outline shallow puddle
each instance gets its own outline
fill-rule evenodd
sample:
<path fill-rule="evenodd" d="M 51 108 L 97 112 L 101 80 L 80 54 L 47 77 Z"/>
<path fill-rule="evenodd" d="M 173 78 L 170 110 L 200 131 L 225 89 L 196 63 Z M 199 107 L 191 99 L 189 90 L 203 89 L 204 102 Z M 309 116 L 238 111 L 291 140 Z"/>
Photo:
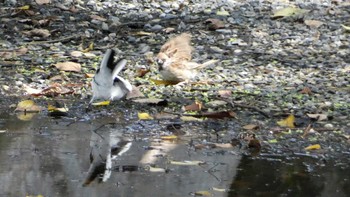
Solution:
<path fill-rule="evenodd" d="M 211 140 L 202 135 L 209 127 L 202 127 L 198 124 L 184 124 L 176 140 L 163 138 L 166 130 L 170 130 L 169 125 L 176 130 L 180 130 L 177 123 L 170 122 L 144 121 L 127 122 L 123 119 L 118 117 L 99 119 L 91 121 L 76 121 L 72 119 L 53 119 L 43 115 L 37 115 L 30 120 L 26 121 L 19 120 L 15 115 L 2 115 L 0 121 L 0 183 L 0 196 L 24 196 L 28 195 L 59 196 L 187 196 L 195 195 L 210 196 L 333 196 L 347 196 L 350 192 L 349 176 L 350 172 L 348 165 L 334 165 L 323 160 L 304 156 L 286 157 L 274 157 L 262 154 L 258 156 L 243 156 L 238 148 L 211 148 L 195 149 L 190 145 L 197 140 L 205 141 Z"/>

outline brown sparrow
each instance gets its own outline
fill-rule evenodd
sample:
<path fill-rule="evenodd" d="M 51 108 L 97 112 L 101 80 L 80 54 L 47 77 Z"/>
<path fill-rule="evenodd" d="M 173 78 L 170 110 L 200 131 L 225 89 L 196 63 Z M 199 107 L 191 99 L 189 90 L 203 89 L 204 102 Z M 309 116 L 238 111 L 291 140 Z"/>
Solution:
<path fill-rule="evenodd" d="M 178 36 L 172 38 L 168 41 L 161 47 L 160 51 L 157 56 L 157 60 L 159 65 L 159 71 L 164 81 L 179 82 L 188 81 L 194 78 L 197 74 L 199 70 L 209 65 L 216 63 L 219 60 L 211 60 L 201 64 L 192 61 L 192 55 L 193 47 L 190 45 L 191 35 L 187 33 L 183 33 Z"/>

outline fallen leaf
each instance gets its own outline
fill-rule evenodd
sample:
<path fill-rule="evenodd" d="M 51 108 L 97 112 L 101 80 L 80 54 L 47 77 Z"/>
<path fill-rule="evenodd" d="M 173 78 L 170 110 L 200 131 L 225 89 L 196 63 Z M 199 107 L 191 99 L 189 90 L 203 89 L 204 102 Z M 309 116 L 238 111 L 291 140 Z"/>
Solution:
<path fill-rule="evenodd" d="M 294 7 L 287 7 L 285 8 L 279 9 L 274 11 L 274 13 L 272 17 L 273 18 L 289 17 L 290 16 L 302 14 L 307 12 L 309 10 L 306 10 Z"/>
<path fill-rule="evenodd" d="M 63 107 L 58 103 L 56 101 L 55 105 L 53 105 L 49 104 L 48 107 L 49 115 L 55 117 L 67 116 L 68 115 L 67 111 L 68 113 L 68 108 L 65 106 Z"/>
<path fill-rule="evenodd" d="M 44 29 L 32 29 L 34 30 L 27 31 L 23 31 L 23 33 L 31 37 L 37 36 L 45 38 L 49 37 L 52 34 L 48 31 L 50 30 Z"/>
<path fill-rule="evenodd" d="M 202 122 L 203 120 L 204 119 L 197 118 L 190 116 L 183 116 L 179 118 L 183 121 L 193 121 Z"/>
<path fill-rule="evenodd" d="M 146 96 L 140 91 L 138 87 L 133 86 L 132 89 L 132 91 L 128 93 L 127 92 L 126 99 L 128 100 L 133 98 L 137 98 L 144 97 Z M 160 101 L 155 104 L 158 104 L 160 102 L 162 101 Z"/>
<path fill-rule="evenodd" d="M 149 36 L 154 34 L 150 32 L 140 31 L 138 32 L 133 33 L 133 35 L 138 36 Z"/>
<path fill-rule="evenodd" d="M 305 87 L 299 92 L 302 94 L 309 94 L 309 96 L 312 92 L 310 88 L 309 87 Z"/>
<path fill-rule="evenodd" d="M 213 30 L 225 28 L 225 26 L 224 22 L 218 19 L 212 18 L 208 19 L 204 22 L 208 25 L 208 29 L 210 30 Z"/>
<path fill-rule="evenodd" d="M 145 76 L 149 71 L 150 73 L 150 69 L 142 68 L 138 68 L 136 71 L 135 77 L 141 77 L 141 78 Z"/>
<path fill-rule="evenodd" d="M 31 7 L 28 5 L 24 5 L 26 6 L 19 7 L 16 9 L 23 10 L 27 10 Z"/>
<path fill-rule="evenodd" d="M 196 165 L 201 165 L 206 163 L 202 161 L 174 161 L 172 160 L 168 163 L 175 165 L 183 165 L 187 166 Z"/>
<path fill-rule="evenodd" d="M 84 53 L 86 53 L 92 50 L 93 50 L 94 46 L 94 44 L 92 41 L 87 48 L 81 51 Z"/>
<path fill-rule="evenodd" d="M 163 140 L 174 140 L 178 139 L 178 136 L 174 135 L 171 135 L 167 136 L 161 136 L 160 138 Z"/>
<path fill-rule="evenodd" d="M 305 148 L 305 150 L 317 150 L 321 149 L 321 146 L 318 144 L 313 144 L 315 145 L 311 145 Z"/>
<path fill-rule="evenodd" d="M 231 111 L 220 111 L 218 112 L 210 112 L 198 114 L 186 114 L 186 116 L 188 115 L 193 117 L 200 118 L 209 118 L 216 119 L 233 118 L 237 118 L 237 116 L 235 112 Z"/>
<path fill-rule="evenodd" d="M 202 103 L 198 101 L 195 101 L 194 103 L 190 105 L 184 106 L 184 110 L 187 111 L 200 111 L 202 108 Z"/>
<path fill-rule="evenodd" d="M 193 194 L 196 196 L 214 196 L 208 191 L 198 191 Z"/>
<path fill-rule="evenodd" d="M 70 54 L 70 56 L 75 57 L 81 57 L 83 54 L 83 52 L 79 51 L 72 51 Z"/>
<path fill-rule="evenodd" d="M 147 113 L 140 113 L 139 111 L 138 115 L 138 119 L 141 120 L 150 120 L 154 118 Z"/>
<path fill-rule="evenodd" d="M 133 102 L 145 104 L 160 105 L 166 105 L 167 103 L 167 101 L 163 99 L 151 98 L 139 98 L 141 99 L 137 99 L 133 100 Z"/>
<path fill-rule="evenodd" d="M 25 121 L 29 121 L 33 119 L 33 117 L 37 115 L 37 113 L 33 113 L 19 112 L 20 113 L 16 113 L 16 117 L 20 120 Z"/>
<path fill-rule="evenodd" d="M 90 105 L 97 106 L 105 106 L 110 105 L 110 100 L 106 100 L 108 101 L 104 101 L 93 103 Z"/>
<path fill-rule="evenodd" d="M 43 108 L 35 104 L 35 102 L 31 100 L 25 100 L 23 101 L 22 101 L 18 103 L 16 108 L 15 111 L 34 112 L 38 112 L 43 110 Z"/>
<path fill-rule="evenodd" d="M 51 0 L 35 0 L 35 1 L 38 5 L 42 5 L 51 3 Z"/>
<path fill-rule="evenodd" d="M 279 121 L 277 123 L 279 126 L 291 128 L 295 128 L 294 122 L 295 120 L 295 116 L 292 114 L 290 114 L 287 118 Z"/>
<path fill-rule="evenodd" d="M 215 147 L 220 148 L 232 148 L 233 147 L 231 143 L 214 143 Z"/>
<path fill-rule="evenodd" d="M 155 119 L 174 119 L 178 117 L 177 115 L 172 114 L 164 112 L 159 112 L 161 113 L 158 113 L 155 115 L 154 116 Z"/>
<path fill-rule="evenodd" d="M 95 74 L 89 73 L 85 73 L 85 77 L 88 78 L 93 78 Z"/>
<path fill-rule="evenodd" d="M 345 29 L 343 30 L 350 31 L 350 26 L 346 26 L 342 24 L 340 25 Z"/>
<path fill-rule="evenodd" d="M 154 167 L 147 165 L 149 166 L 146 166 L 150 172 L 165 172 L 167 171 L 163 168 L 160 168 Z"/>
<path fill-rule="evenodd" d="M 229 16 L 230 14 L 230 13 L 224 10 L 219 10 L 221 11 L 217 11 L 216 14 L 216 15 L 221 16 Z"/>
<path fill-rule="evenodd" d="M 259 126 L 254 124 L 250 124 L 243 126 L 243 129 L 250 130 L 255 130 L 259 128 Z"/>
<path fill-rule="evenodd" d="M 69 62 L 62 62 L 55 64 L 55 67 L 60 70 L 62 71 L 66 71 L 81 72 L 81 65 L 79 63 L 71 62 L 67 61 Z"/>
<path fill-rule="evenodd" d="M 175 85 L 179 83 L 179 82 L 170 81 L 160 80 L 155 79 L 151 79 L 149 80 L 157 85 Z"/>
<path fill-rule="evenodd" d="M 225 98 L 230 98 L 232 95 L 232 91 L 230 90 L 219 90 L 218 93 L 220 97 Z"/>
<path fill-rule="evenodd" d="M 318 121 L 328 120 L 328 115 L 326 114 L 307 114 L 308 117 L 314 119 L 316 119 Z"/>
<path fill-rule="evenodd" d="M 163 32 L 167 33 L 171 33 L 171 32 L 175 31 L 175 28 L 169 27 L 166 28 L 165 29 L 164 27 Z"/>
<path fill-rule="evenodd" d="M 107 19 L 103 17 L 96 15 L 90 15 L 91 18 L 97 20 L 102 21 L 104 21 L 102 22 L 107 21 Z"/>
<path fill-rule="evenodd" d="M 305 20 L 304 23 L 308 26 L 312 28 L 317 28 L 323 25 L 324 23 L 320 21 L 316 20 Z"/>

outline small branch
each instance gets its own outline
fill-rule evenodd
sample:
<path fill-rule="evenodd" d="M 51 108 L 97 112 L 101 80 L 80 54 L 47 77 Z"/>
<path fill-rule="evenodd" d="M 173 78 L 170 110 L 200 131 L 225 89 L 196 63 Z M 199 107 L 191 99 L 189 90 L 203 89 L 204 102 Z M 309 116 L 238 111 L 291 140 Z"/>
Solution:
<path fill-rule="evenodd" d="M 69 36 L 62 38 L 54 40 L 42 41 L 36 41 L 28 43 L 26 44 L 32 44 L 30 45 L 36 44 L 40 44 L 51 43 L 55 43 L 64 41 L 68 41 L 72 39 L 78 38 L 81 36 L 79 35 L 72 35 L 74 36 Z"/>
<path fill-rule="evenodd" d="M 254 106 L 247 105 L 238 103 L 236 103 L 232 101 L 226 100 L 228 99 L 219 98 L 219 99 L 229 103 L 232 107 L 232 108 L 236 108 L 237 107 L 250 109 L 254 110 L 258 112 L 264 116 L 268 118 L 271 116 L 262 110 Z"/>

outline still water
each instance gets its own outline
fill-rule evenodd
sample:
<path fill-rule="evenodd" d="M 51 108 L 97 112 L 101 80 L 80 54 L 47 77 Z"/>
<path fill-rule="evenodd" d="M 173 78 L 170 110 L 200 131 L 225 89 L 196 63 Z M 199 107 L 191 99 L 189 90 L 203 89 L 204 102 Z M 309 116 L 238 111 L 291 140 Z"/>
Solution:
<path fill-rule="evenodd" d="M 212 138 L 202 135 L 209 127 L 203 127 L 199 124 L 195 125 L 188 123 L 182 125 L 183 134 L 172 140 L 162 138 L 168 125 L 173 123 L 156 121 L 152 122 L 126 121 L 118 117 L 97 119 L 86 121 L 82 121 L 71 119 L 55 119 L 39 114 L 28 120 L 21 120 L 15 115 L 2 115 L 0 119 L 0 196 L 35 196 L 39 195 L 56 197 L 63 196 L 96 196 L 100 197 L 109 196 L 202 196 L 342 196 L 350 196 L 350 171 L 348 163 L 340 163 L 334 164 L 331 160 L 302 155 L 282 156 L 270 155 L 261 153 L 253 156 L 242 152 L 237 148 L 209 148 L 195 149 L 190 145 L 197 141 L 208 142 Z"/>

